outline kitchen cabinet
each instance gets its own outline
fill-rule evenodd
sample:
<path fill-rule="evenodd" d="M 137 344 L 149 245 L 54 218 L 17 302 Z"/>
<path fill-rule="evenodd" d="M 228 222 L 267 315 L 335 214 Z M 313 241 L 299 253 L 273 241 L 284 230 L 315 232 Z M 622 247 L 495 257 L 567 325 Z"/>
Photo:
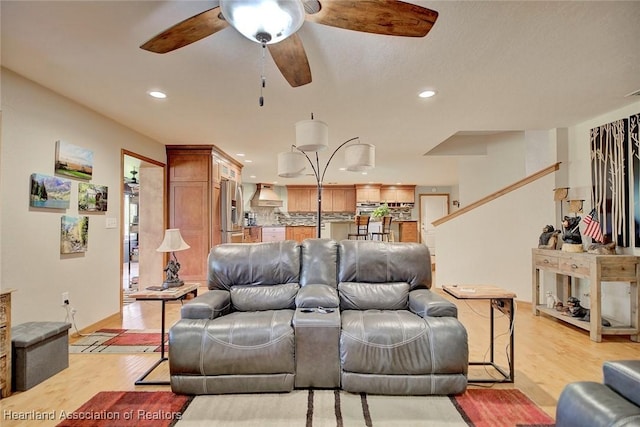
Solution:
<path fill-rule="evenodd" d="M 286 226 L 286 240 L 294 240 L 300 243 L 304 240 L 308 238 L 316 238 L 316 226 Z"/>
<path fill-rule="evenodd" d="M 317 186 L 287 186 L 288 212 L 315 212 L 317 209 Z"/>
<path fill-rule="evenodd" d="M 273 242 L 282 241 L 286 240 L 286 233 L 285 226 L 276 226 L 270 227 L 262 226 L 262 242 Z"/>
<path fill-rule="evenodd" d="M 400 242 L 418 242 L 418 232 L 417 221 L 398 221 L 399 234 L 399 238 Z"/>
<path fill-rule="evenodd" d="M 381 199 L 381 184 L 356 184 L 356 203 L 379 203 Z"/>
<path fill-rule="evenodd" d="M 207 279 L 207 258 L 211 247 L 221 242 L 219 166 L 224 163 L 214 163 L 215 156 L 227 156 L 212 146 L 180 146 L 166 146 L 167 158 L 168 180 L 167 184 L 169 204 L 168 209 L 169 228 L 179 228 L 185 241 L 190 245 L 190 249 L 182 251 L 177 255 L 181 266 L 179 274 L 181 279 L 188 281 L 201 281 Z M 224 159 L 227 166 L 232 165 L 235 172 L 236 180 L 240 178 L 238 174 L 242 166 L 229 156 Z"/>
<path fill-rule="evenodd" d="M 331 212 L 342 213 L 344 212 L 355 213 L 356 201 L 355 203 L 356 195 L 356 191 L 354 186 L 331 186 L 323 188 L 323 212 Z"/>
<path fill-rule="evenodd" d="M 262 241 L 262 231 L 261 227 L 243 227 L 243 243 L 258 243 Z"/>
<path fill-rule="evenodd" d="M 415 185 L 395 185 L 385 186 L 383 185 L 380 190 L 380 201 L 385 203 L 392 204 L 414 204 L 415 200 Z"/>

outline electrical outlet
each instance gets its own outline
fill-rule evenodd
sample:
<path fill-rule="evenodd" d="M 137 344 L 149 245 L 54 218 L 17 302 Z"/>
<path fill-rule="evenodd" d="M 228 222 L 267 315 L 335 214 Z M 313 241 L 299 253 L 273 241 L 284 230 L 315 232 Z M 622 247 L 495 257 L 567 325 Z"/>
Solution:
<path fill-rule="evenodd" d="M 63 292 L 61 295 L 61 305 L 64 306 L 69 305 L 69 292 Z"/>

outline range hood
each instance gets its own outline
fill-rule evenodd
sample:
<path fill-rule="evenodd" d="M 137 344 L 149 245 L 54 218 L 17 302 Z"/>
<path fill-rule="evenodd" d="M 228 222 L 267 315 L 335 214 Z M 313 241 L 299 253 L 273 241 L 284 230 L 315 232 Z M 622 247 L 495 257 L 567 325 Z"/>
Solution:
<path fill-rule="evenodd" d="M 257 184 L 257 188 L 256 191 L 251 199 L 250 204 L 251 207 L 282 207 L 283 203 L 279 196 L 274 192 L 272 184 Z"/>

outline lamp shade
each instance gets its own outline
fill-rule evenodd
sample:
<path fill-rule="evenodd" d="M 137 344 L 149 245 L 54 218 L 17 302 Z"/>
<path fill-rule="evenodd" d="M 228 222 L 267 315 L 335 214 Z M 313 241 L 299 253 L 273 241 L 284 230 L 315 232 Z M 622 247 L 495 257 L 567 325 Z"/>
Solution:
<path fill-rule="evenodd" d="M 302 153 L 298 152 L 289 151 L 287 152 L 278 153 L 278 176 L 288 178 L 301 176 L 305 171 L 307 163 L 306 157 Z"/>
<path fill-rule="evenodd" d="M 158 252 L 174 252 L 189 249 L 190 247 L 183 239 L 180 233 L 180 229 L 167 229 L 165 232 L 164 239 L 160 246 L 157 249 Z"/>
<path fill-rule="evenodd" d="M 301 151 L 320 151 L 328 148 L 328 125 L 322 121 L 311 119 L 297 122 L 295 126 L 296 130 L 296 147 Z"/>
<path fill-rule="evenodd" d="M 269 44 L 277 43 L 295 33 L 304 23 L 305 15 L 304 8 L 301 1 L 281 0 L 220 0 L 220 8 L 225 19 L 244 36 L 255 42 Z"/>
<path fill-rule="evenodd" d="M 371 144 L 355 144 L 345 147 L 345 157 L 346 169 L 350 171 L 362 171 L 371 169 L 375 167 L 375 146 Z"/>

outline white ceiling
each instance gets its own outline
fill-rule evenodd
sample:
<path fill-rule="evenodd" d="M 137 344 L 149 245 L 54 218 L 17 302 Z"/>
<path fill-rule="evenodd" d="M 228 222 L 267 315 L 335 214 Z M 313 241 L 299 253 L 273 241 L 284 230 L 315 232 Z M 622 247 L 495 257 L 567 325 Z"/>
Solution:
<path fill-rule="evenodd" d="M 141 50 L 138 46 L 167 27 L 214 6 L 213 1 L 4 1 L 0 2 L 2 65 L 164 144 L 214 144 L 239 160 L 251 159 L 242 172 L 246 182 L 315 183 L 312 178 L 286 179 L 276 176 L 276 155 L 294 143 L 294 123 L 313 115 L 329 124 L 332 148 L 355 135 L 377 147 L 377 167 L 366 175 L 337 171 L 343 160 L 339 152 L 326 173 L 325 183 L 398 182 L 428 185 L 454 185 L 457 181 L 457 159 L 449 156 L 423 156 L 429 151 L 458 132 L 515 131 L 566 127 L 639 100 L 625 95 L 640 88 L 640 2 L 430 1 L 411 1 L 439 12 L 439 19 L 425 38 L 401 38 L 360 33 L 306 22 L 299 32 L 311 66 L 313 83 L 297 88 L 290 87 L 267 55 L 266 70 L 265 107 L 258 106 L 261 48 L 230 28 L 174 52 L 162 55 Z M 157 101 L 145 94 L 154 88 L 168 92 L 168 99 Z M 423 88 L 436 88 L 438 96 L 424 100 L 415 96 Z M 328 153 L 321 155 L 321 166 L 325 164 Z"/>

